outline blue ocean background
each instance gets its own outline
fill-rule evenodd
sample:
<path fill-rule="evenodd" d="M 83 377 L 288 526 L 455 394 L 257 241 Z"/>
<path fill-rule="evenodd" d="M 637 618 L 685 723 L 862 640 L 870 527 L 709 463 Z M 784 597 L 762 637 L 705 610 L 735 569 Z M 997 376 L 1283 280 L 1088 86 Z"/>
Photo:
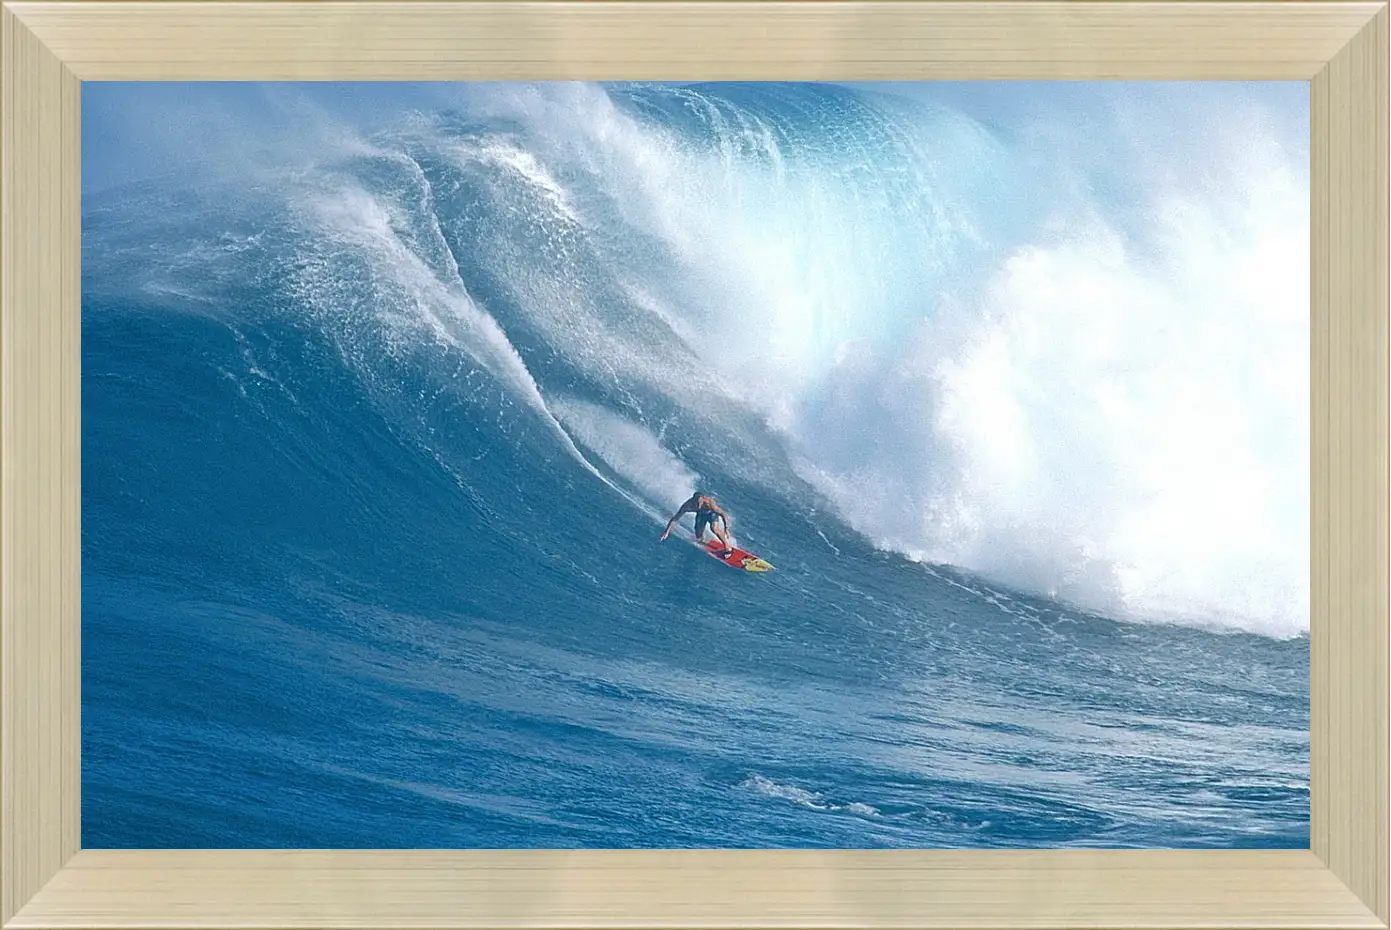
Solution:
<path fill-rule="evenodd" d="M 1307 847 L 1309 836 L 1307 579 L 1254 572 L 1255 586 L 1184 574 L 1213 528 L 1193 531 L 1195 553 L 1141 591 L 1121 563 L 1054 520 L 1000 519 L 960 438 L 914 351 L 971 344 L 969 299 L 1068 203 L 1112 204 L 1115 230 L 1141 256 L 1154 234 L 1128 168 L 1103 159 L 1045 178 L 1043 139 L 953 99 L 836 85 L 638 85 L 415 89 L 341 89 L 336 109 L 272 86 L 84 87 L 83 316 L 83 847 L 816 847 Z M 1123 500 L 1088 449 L 1061 434 L 1051 451 L 1005 457 L 1037 464 L 1019 486 L 1064 514 Z M 728 570 L 690 545 L 690 525 L 658 544 L 665 518 L 697 487 L 731 510 L 735 539 L 777 566 L 765 576 Z M 1272 402 L 1262 437 L 1298 435 L 1298 413 Z M 1308 452 L 1263 439 L 1252 447 L 1280 462 Z M 1307 513 L 1307 484 L 1277 498 Z M 1109 377 L 1143 366 L 1108 355 Z"/>

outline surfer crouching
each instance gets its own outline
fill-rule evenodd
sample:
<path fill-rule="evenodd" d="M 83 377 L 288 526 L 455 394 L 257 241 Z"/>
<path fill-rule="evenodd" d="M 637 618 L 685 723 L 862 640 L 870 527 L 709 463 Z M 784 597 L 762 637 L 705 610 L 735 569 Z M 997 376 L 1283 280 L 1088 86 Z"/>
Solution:
<path fill-rule="evenodd" d="M 695 539 L 703 545 L 705 530 L 707 526 L 726 548 L 719 556 L 726 558 L 733 550 L 728 538 L 728 516 L 714 498 L 697 491 L 686 501 L 680 507 L 669 521 L 661 537 L 661 541 L 665 540 L 682 515 L 689 512 L 695 514 Z"/>

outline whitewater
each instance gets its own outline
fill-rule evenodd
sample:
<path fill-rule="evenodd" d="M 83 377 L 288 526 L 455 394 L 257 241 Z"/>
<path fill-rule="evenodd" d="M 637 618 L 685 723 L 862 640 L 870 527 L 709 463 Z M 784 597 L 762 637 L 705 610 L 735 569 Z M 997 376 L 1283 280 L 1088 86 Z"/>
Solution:
<path fill-rule="evenodd" d="M 1127 182 L 1057 143 L 925 94 L 829 85 L 622 85 L 437 87 L 411 107 L 354 121 L 267 90 L 233 133 L 172 133 L 150 118 L 102 151 L 164 166 L 83 194 L 83 845 L 95 847 L 1308 847 L 1308 155 L 1281 147 L 1255 116 L 1208 139 L 1210 163 Z M 691 546 L 690 530 L 657 542 L 669 514 L 698 488 L 730 510 L 734 538 L 778 567 L 761 577 L 730 571 Z"/>

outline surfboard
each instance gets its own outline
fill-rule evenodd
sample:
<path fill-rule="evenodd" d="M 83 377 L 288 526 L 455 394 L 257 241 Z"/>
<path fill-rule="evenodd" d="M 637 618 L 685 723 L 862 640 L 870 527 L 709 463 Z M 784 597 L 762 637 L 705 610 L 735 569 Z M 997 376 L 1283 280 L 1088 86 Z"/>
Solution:
<path fill-rule="evenodd" d="M 773 566 L 763 559 L 748 551 L 738 547 L 732 547 L 729 555 L 721 556 L 725 546 L 717 539 L 709 539 L 703 545 L 709 555 L 714 558 L 733 568 L 751 572 L 766 572 L 772 570 Z"/>

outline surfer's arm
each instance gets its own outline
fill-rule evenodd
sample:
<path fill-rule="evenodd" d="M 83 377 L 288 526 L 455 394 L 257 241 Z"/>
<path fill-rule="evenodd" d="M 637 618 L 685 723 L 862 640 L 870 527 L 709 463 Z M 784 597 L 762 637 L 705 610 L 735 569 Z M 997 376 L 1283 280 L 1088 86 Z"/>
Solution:
<path fill-rule="evenodd" d="M 684 504 L 671 518 L 668 522 L 660 540 L 665 540 L 671 531 L 677 523 L 682 515 L 690 511 L 690 508 Z"/>

